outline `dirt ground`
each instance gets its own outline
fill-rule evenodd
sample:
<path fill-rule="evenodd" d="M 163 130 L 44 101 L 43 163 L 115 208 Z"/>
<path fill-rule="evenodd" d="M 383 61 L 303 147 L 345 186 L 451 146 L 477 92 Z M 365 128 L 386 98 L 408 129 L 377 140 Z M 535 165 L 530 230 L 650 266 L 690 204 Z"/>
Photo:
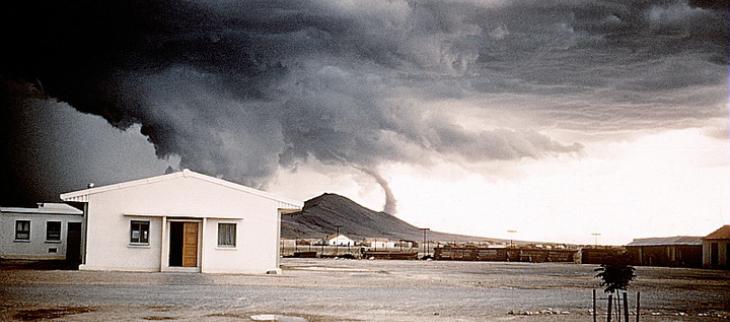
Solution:
<path fill-rule="evenodd" d="M 336 260 L 331 259 L 283 259 L 283 275 L 235 275 L 180 273 L 140 273 L 10 269 L 0 271 L 0 320 L 30 321 L 49 320 L 80 321 L 132 321 L 169 320 L 202 321 L 555 321 L 591 321 L 592 289 L 598 287 L 598 280 L 593 278 L 595 265 L 468 262 Z M 635 291 L 641 291 L 641 321 L 730 321 L 730 271 L 639 267 L 637 271 L 638 278 L 630 287 L 630 308 L 634 315 Z M 599 312 L 605 312 L 605 299 L 599 299 Z"/>

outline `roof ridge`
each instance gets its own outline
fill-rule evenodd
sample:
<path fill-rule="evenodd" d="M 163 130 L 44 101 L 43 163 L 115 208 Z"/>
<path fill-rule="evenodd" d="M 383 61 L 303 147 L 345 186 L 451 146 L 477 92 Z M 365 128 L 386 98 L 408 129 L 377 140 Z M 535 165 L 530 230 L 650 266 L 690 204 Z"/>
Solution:
<path fill-rule="evenodd" d="M 158 182 L 183 177 L 187 177 L 194 178 L 240 191 L 248 193 L 285 204 L 288 207 L 295 208 L 299 208 L 303 207 L 303 202 L 277 196 L 270 193 L 236 183 L 192 171 L 188 169 L 184 170 L 168 174 L 122 182 L 108 185 L 80 190 L 61 194 L 60 198 L 65 201 L 86 201 L 87 196 L 108 191 L 133 187 L 145 184 Z"/>

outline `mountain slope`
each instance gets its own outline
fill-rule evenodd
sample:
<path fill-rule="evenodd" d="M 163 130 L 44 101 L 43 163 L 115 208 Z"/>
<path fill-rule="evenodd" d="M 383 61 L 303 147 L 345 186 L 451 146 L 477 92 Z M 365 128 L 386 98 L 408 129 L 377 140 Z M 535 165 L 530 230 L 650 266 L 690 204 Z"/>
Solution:
<path fill-rule="evenodd" d="M 394 216 L 384 212 L 378 212 L 364 207 L 345 197 L 335 194 L 326 193 L 322 195 L 306 201 L 302 211 L 282 216 L 282 238 L 290 239 L 301 238 L 322 238 L 328 235 L 336 233 L 338 225 L 341 233 L 355 240 L 366 238 L 387 238 L 393 240 L 405 239 L 419 241 L 423 240 L 423 231 L 416 227 Z M 428 239 L 435 241 L 472 241 L 476 242 L 495 241 L 503 241 L 496 239 L 445 233 L 434 231 L 428 231 Z"/>

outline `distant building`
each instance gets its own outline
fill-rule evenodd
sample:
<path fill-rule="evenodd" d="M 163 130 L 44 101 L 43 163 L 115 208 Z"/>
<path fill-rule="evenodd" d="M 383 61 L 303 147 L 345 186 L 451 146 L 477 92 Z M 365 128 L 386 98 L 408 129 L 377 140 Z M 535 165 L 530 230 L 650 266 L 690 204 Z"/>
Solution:
<path fill-rule="evenodd" d="M 327 240 L 327 244 L 331 246 L 353 246 L 355 245 L 355 241 L 346 236 L 342 234 L 338 234 L 340 235 L 328 236 Z"/>
<path fill-rule="evenodd" d="M 7 259 L 40 260 L 62 260 L 66 259 L 78 263 L 80 259 L 80 251 L 82 247 L 82 233 L 83 211 L 63 203 L 38 203 L 37 208 L 0 207 L 0 258 Z"/>
<path fill-rule="evenodd" d="M 394 246 L 398 248 L 417 248 L 419 244 L 415 241 L 411 240 L 406 240 L 402 239 L 397 242 L 396 242 Z"/>
<path fill-rule="evenodd" d="M 370 248 L 379 249 L 396 248 L 396 242 L 388 240 L 389 239 L 371 239 L 373 240 L 368 240 L 368 244 Z"/>
<path fill-rule="evenodd" d="M 627 251 L 634 265 L 647 266 L 682 267 L 702 267 L 702 237 L 686 236 L 675 236 L 673 237 L 643 238 L 635 239 L 630 243 L 626 245 Z"/>
<path fill-rule="evenodd" d="M 703 267 L 710 268 L 723 268 L 730 269 L 730 225 L 724 225 L 718 229 L 703 238 L 702 237 L 703 257 Z"/>

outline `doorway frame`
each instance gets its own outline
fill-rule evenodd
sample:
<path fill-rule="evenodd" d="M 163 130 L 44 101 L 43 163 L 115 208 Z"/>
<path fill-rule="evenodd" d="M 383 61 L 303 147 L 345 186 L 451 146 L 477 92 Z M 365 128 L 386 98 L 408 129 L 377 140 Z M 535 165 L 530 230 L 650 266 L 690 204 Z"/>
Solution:
<path fill-rule="evenodd" d="M 711 241 L 710 244 L 710 254 L 709 259 L 710 267 L 712 268 L 716 268 L 720 266 L 720 243 L 717 241 Z"/>
<path fill-rule="evenodd" d="M 202 262 L 202 247 L 204 224 L 203 219 L 197 218 L 175 217 L 167 218 L 169 217 L 163 217 L 162 222 L 163 247 L 161 247 L 161 267 L 160 272 L 201 272 Z M 172 222 L 194 223 L 198 224 L 197 262 L 195 267 L 185 267 L 171 266 L 169 265 L 170 245 L 170 227 Z"/>
<path fill-rule="evenodd" d="M 83 223 L 79 221 L 66 221 L 66 233 L 63 237 L 63 221 L 61 227 L 61 235 L 62 241 L 65 245 L 65 254 L 64 252 L 65 261 L 76 270 L 78 270 L 78 266 L 82 264 L 83 260 Z M 73 248 L 69 240 L 72 225 L 74 226 L 78 225 L 78 229 L 79 237 L 78 244 L 75 251 L 78 255 L 78 258 L 74 259 L 69 258 L 69 253 Z"/>

